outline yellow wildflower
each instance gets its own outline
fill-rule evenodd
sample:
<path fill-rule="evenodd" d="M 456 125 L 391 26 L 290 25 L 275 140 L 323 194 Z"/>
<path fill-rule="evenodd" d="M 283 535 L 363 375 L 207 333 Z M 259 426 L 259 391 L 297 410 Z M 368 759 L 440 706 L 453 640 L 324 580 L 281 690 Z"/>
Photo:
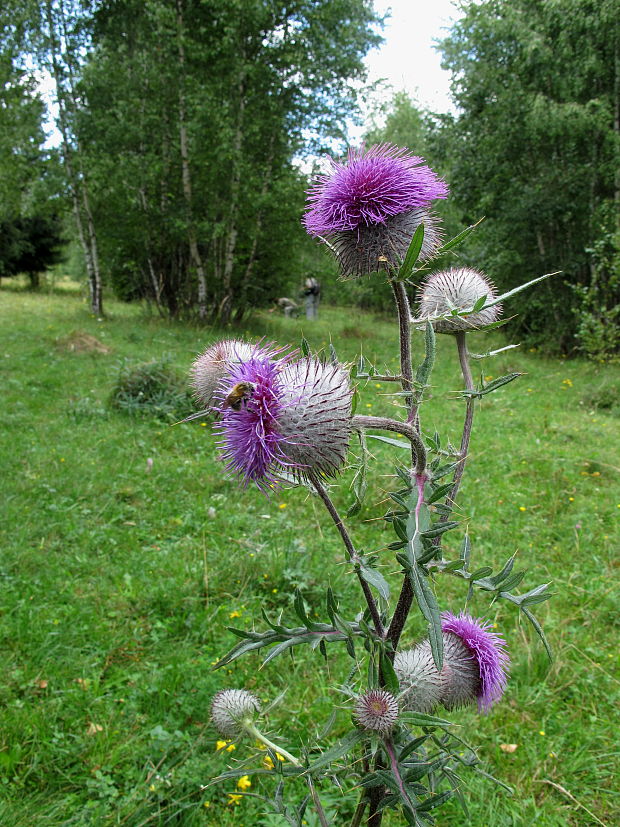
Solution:
<path fill-rule="evenodd" d="M 270 770 L 274 768 L 274 763 L 270 755 L 266 755 L 263 759 L 263 765 L 265 768 Z M 280 753 L 276 752 L 276 757 L 280 762 L 284 763 L 285 759 Z"/>
<path fill-rule="evenodd" d="M 232 805 L 233 804 L 238 805 L 241 800 L 243 796 L 239 794 L 230 794 L 229 792 L 228 797 L 229 799 L 227 803 L 228 805 Z"/>
<path fill-rule="evenodd" d="M 240 611 L 236 610 L 232 611 L 234 612 L 229 613 L 229 619 L 240 618 L 242 615 Z"/>
<path fill-rule="evenodd" d="M 237 788 L 244 791 L 250 787 L 251 787 L 251 783 L 250 779 L 248 775 L 244 775 L 238 779 L 237 784 Z"/>

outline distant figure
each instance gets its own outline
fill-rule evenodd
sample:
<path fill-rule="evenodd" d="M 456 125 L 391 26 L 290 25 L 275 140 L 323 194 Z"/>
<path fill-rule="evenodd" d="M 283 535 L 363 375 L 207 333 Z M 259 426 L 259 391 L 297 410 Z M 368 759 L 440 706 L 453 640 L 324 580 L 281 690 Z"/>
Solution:
<path fill-rule="evenodd" d="M 309 277 L 305 280 L 303 294 L 305 298 L 306 318 L 309 319 L 315 319 L 318 315 L 318 307 L 320 299 L 320 291 L 321 289 L 319 281 L 313 277 Z"/>
<path fill-rule="evenodd" d="M 290 317 L 297 316 L 299 311 L 299 306 L 296 302 L 291 299 L 287 297 L 281 297 L 276 300 L 276 304 L 278 308 L 282 310 L 285 317 Z"/>

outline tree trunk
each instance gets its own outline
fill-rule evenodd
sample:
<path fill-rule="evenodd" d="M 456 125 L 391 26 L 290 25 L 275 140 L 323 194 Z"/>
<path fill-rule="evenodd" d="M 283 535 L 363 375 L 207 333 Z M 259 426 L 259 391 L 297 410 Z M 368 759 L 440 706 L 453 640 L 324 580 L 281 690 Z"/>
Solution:
<path fill-rule="evenodd" d="M 185 52 L 183 43 L 184 27 L 182 0 L 176 0 L 178 45 L 179 77 L 179 130 L 183 191 L 186 204 L 188 241 L 191 261 L 196 270 L 198 282 L 198 313 L 201 321 L 206 320 L 207 310 L 207 286 L 205 269 L 199 248 L 196 227 L 194 219 L 191 174 L 189 159 L 189 149 L 186 118 L 185 81 Z"/>
<path fill-rule="evenodd" d="M 243 317 L 247 304 L 247 296 L 249 283 L 256 259 L 256 254 L 258 246 L 258 241 L 262 230 L 264 213 L 261 207 L 257 212 L 250 252 L 246 266 L 239 293 L 237 310 L 235 316 L 235 321 L 240 321 Z M 260 193 L 260 204 L 262 204 L 273 178 L 274 142 L 273 134 L 270 141 L 268 158 L 265 163 L 265 173 Z"/>
<path fill-rule="evenodd" d="M 232 278 L 235 260 L 236 246 L 238 235 L 238 220 L 241 173 L 241 152 L 242 148 L 245 108 L 245 68 L 242 66 L 238 84 L 238 102 L 237 119 L 233 141 L 232 154 L 232 172 L 230 188 L 230 201 L 228 231 L 226 239 L 222 280 L 223 288 L 223 298 L 219 307 L 220 320 L 225 324 L 229 321 L 233 304 Z M 241 59 L 245 57 L 242 52 Z"/>
<path fill-rule="evenodd" d="M 50 54 L 58 108 L 57 122 L 62 138 L 62 156 L 71 195 L 78 233 L 84 253 L 89 283 L 91 311 L 97 316 L 103 316 L 102 286 L 98 255 L 96 232 L 88 192 L 88 183 L 81 157 L 79 139 L 75 139 L 75 152 L 72 148 L 67 120 L 67 103 L 58 56 L 61 50 L 56 31 L 51 0 L 47 0 L 45 8 L 49 32 Z M 77 108 L 75 97 L 73 72 L 70 60 L 70 51 L 65 48 L 70 83 L 68 92 L 74 112 Z M 61 1 L 59 7 L 63 38 L 68 43 L 64 6 Z M 79 171 L 75 167 L 73 161 L 74 154 L 77 159 Z"/>

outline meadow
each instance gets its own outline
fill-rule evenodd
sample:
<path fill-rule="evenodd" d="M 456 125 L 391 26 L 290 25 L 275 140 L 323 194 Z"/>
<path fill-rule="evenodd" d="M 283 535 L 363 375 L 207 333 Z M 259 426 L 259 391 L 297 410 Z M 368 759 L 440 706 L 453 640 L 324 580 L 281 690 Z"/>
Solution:
<path fill-rule="evenodd" d="M 0 433 L 0 599 L 2 650 L 0 749 L 0 823 L 6 827 L 193 825 L 282 825 L 250 797 L 238 798 L 234 782 L 209 787 L 212 777 L 256 751 L 250 743 L 221 748 L 208 720 L 211 697 L 221 687 L 246 687 L 268 701 L 287 690 L 269 721 L 294 753 L 302 736 L 317 737 L 335 710 L 334 733 L 347 728 L 351 711 L 335 689 L 351 668 L 346 655 L 299 650 L 260 669 L 260 657 L 251 655 L 215 672 L 212 665 L 236 642 L 225 626 L 249 628 L 262 609 L 295 625 L 290 594 L 299 587 L 311 609 L 322 615 L 325 589 L 331 585 L 345 611 L 358 605 L 355 579 L 345 561 L 336 533 L 305 488 L 279 490 L 270 498 L 227 479 L 217 458 L 210 425 L 198 421 L 171 427 L 172 417 L 141 416 L 109 407 L 109 398 L 122 366 L 165 356 L 184 374 L 198 352 L 228 332 L 163 321 L 137 306 L 108 301 L 109 316 L 103 322 L 88 314 L 81 296 L 70 288 L 37 295 L 3 285 L 0 291 L 0 382 L 4 423 Z M 470 518 L 473 565 L 499 565 L 517 551 L 517 567 L 528 570 L 524 588 L 551 581 L 555 597 L 535 609 L 555 654 L 551 664 L 537 636 L 511 605 L 475 594 L 469 608 L 495 622 L 508 641 L 514 665 L 505 699 L 487 716 L 459 713 L 464 738 L 477 745 L 484 768 L 513 787 L 512 795 L 483 778 L 466 778 L 469 821 L 455 801 L 436 812 L 439 827 L 619 825 L 620 654 L 619 650 L 620 366 L 549 358 L 521 347 L 477 363 L 487 378 L 518 370 L 526 374 L 478 404 L 470 460 L 460 495 L 462 527 L 446 536 L 446 555 L 455 557 Z M 354 361 L 362 351 L 381 370 L 397 366 L 397 330 L 388 320 L 350 309 L 322 307 L 317 323 L 258 312 L 238 335 L 297 344 L 303 334 L 316 350 L 332 341 L 342 361 Z M 386 546 L 394 537 L 383 519 L 397 451 L 377 442 L 369 492 L 362 513 L 350 520 L 353 535 L 365 550 L 378 552 L 383 573 L 395 584 L 398 567 Z M 421 410 L 424 428 L 458 439 L 464 403 L 454 395 L 462 383 L 452 339 L 440 338 L 431 398 Z M 397 402 L 387 385 L 371 381 L 360 385 L 360 411 L 387 415 Z M 462 583 L 440 575 L 436 586 L 441 606 L 456 612 L 465 605 L 466 590 Z M 343 511 L 352 501 L 350 471 L 333 486 L 333 498 Z M 347 808 L 336 789 L 324 786 L 324 802 L 346 823 Z M 413 642 L 425 632 L 421 618 L 412 611 L 404 642 Z M 471 350 L 481 352 L 503 344 L 501 337 L 476 335 Z M 272 782 L 250 774 L 251 793 Z"/>

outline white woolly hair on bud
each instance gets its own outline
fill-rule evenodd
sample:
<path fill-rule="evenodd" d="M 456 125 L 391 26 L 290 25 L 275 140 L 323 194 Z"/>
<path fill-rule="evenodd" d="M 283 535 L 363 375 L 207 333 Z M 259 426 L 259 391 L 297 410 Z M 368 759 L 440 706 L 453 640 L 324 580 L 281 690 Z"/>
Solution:
<path fill-rule="evenodd" d="M 478 660 L 457 634 L 443 631 L 444 655 L 442 673 L 442 683 L 441 702 L 446 709 L 450 710 L 475 703 L 479 695 L 481 684 L 480 668 Z"/>
<path fill-rule="evenodd" d="M 216 391 L 220 382 L 228 373 L 233 362 L 244 361 L 252 358 L 258 346 L 239 340 L 232 339 L 220 341 L 210 346 L 194 360 L 190 370 L 190 382 L 197 402 L 207 408 L 211 405 Z"/>
<path fill-rule="evenodd" d="M 394 669 L 399 680 L 401 692 L 401 700 L 406 710 L 430 713 L 436 709 L 440 702 L 442 691 L 442 677 L 435 665 L 429 641 L 424 641 L 412 649 L 397 652 L 394 659 Z"/>
<path fill-rule="evenodd" d="M 364 729 L 386 735 L 392 731 L 398 719 L 399 707 L 396 697 L 387 690 L 375 689 L 367 692 L 357 698 L 354 713 L 354 717 L 359 726 Z"/>
<path fill-rule="evenodd" d="M 213 699 L 211 709 L 211 719 L 214 726 L 221 735 L 227 738 L 238 738 L 244 734 L 244 723 L 251 723 L 256 717 L 261 707 L 260 702 L 256 696 L 246 690 L 234 689 L 226 689 L 216 693 Z"/>
<path fill-rule="evenodd" d="M 317 472 L 329 475 L 337 473 L 345 462 L 351 428 L 351 408 L 352 390 L 348 375 L 339 365 L 325 364 L 313 358 L 305 358 L 285 366 L 280 373 L 282 407 L 277 420 L 277 428 L 282 440 L 280 446 L 286 459 L 290 460 L 290 469 L 296 476 L 303 477 L 309 472 Z"/>
<path fill-rule="evenodd" d="M 405 256 L 415 232 L 420 225 L 424 224 L 424 236 L 418 262 L 423 263 L 432 259 L 441 245 L 443 236 L 438 217 L 430 210 L 418 209 L 389 217 L 382 223 L 360 225 L 358 228 L 338 233 L 330 238 L 330 243 L 336 255 L 342 278 L 356 278 L 388 268 L 397 268 Z"/>
<path fill-rule="evenodd" d="M 444 270 L 431 274 L 419 288 L 417 317 L 413 319 L 413 323 L 423 323 L 427 319 L 447 314 L 454 310 L 464 311 L 473 307 L 478 300 L 485 295 L 489 301 L 497 298 L 497 291 L 492 281 L 485 274 L 470 268 L 463 267 Z M 480 328 L 497 321 L 501 314 L 501 305 L 494 306 L 465 316 L 454 316 L 433 322 L 434 331 L 441 333 L 452 333 Z"/>

